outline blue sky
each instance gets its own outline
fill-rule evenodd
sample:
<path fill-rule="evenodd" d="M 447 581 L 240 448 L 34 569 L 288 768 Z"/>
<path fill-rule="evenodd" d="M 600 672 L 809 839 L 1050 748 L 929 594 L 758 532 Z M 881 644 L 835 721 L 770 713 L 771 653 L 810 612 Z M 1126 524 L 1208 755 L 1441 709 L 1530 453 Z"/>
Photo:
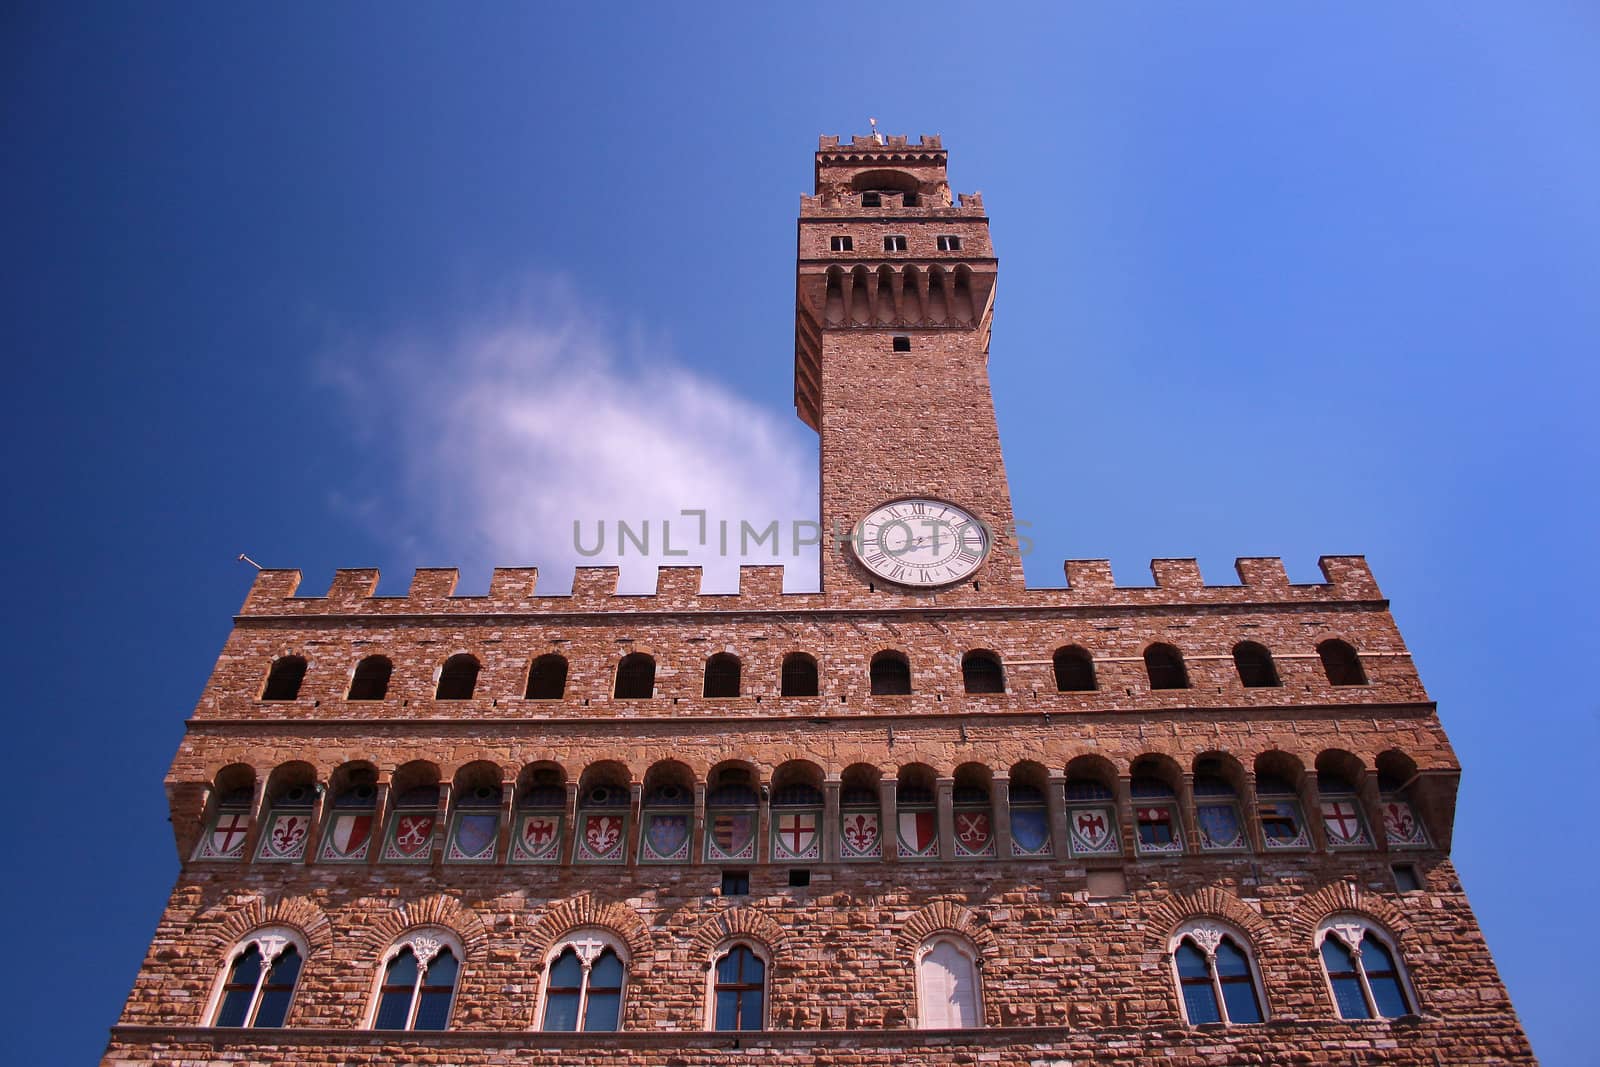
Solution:
<path fill-rule="evenodd" d="M 1279 554 L 1306 581 L 1320 553 L 1367 553 L 1465 766 L 1454 853 L 1488 939 L 1544 1063 L 1573 1065 L 1593 1056 L 1581 1004 L 1600 992 L 1573 901 L 1592 895 L 1594 798 L 1582 754 L 1600 742 L 1600 700 L 1586 684 L 1597 640 L 1595 358 L 1600 349 L 1599 11 L 1585 4 L 825 6 L 776 15 L 730 6 L 112 5 L 13 4 L 0 13 L 7 379 L 7 643 L 18 662 L 7 702 L 19 813 L 5 893 L 13 954 L 5 1002 L 25 1019 L 13 1057 L 39 1063 L 92 1059 L 119 1010 L 177 870 L 160 781 L 251 575 L 235 554 L 302 569 L 313 593 L 341 566 L 381 565 L 385 591 L 403 591 L 414 565 L 461 565 L 463 590 L 482 590 L 492 564 L 544 563 L 550 588 L 570 580 L 570 517 L 702 506 L 777 515 L 814 509 L 815 440 L 791 412 L 794 221 L 818 133 L 862 133 L 871 114 L 890 132 L 943 134 L 956 190 L 984 192 L 1002 265 L 991 371 L 1017 514 L 1035 525 L 1030 581 L 1058 584 L 1062 558 L 1110 556 L 1121 582 L 1145 583 L 1151 556 L 1197 556 L 1211 581 L 1229 581 L 1235 555 Z"/>

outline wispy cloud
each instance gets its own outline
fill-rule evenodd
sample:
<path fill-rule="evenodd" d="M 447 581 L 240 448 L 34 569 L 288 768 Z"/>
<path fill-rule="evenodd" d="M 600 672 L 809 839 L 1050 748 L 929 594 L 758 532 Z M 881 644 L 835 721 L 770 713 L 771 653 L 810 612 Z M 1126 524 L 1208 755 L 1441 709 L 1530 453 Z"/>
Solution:
<path fill-rule="evenodd" d="M 464 569 L 536 563 L 543 591 L 566 589 L 574 564 L 618 563 L 626 591 L 651 589 L 657 563 L 701 563 L 710 589 L 732 589 L 737 581 L 739 538 L 730 538 L 729 556 L 720 555 L 716 522 L 781 523 L 789 588 L 815 587 L 816 551 L 790 556 L 792 523 L 816 518 L 815 445 L 793 417 L 752 404 L 677 363 L 665 345 L 633 331 L 622 337 L 565 285 L 544 280 L 439 337 L 403 332 L 371 344 L 346 344 L 324 363 L 325 376 L 348 401 L 351 414 L 383 461 L 392 461 L 410 506 L 409 524 L 386 519 L 383 533 L 409 554 L 443 555 Z M 641 555 L 632 541 L 619 557 L 616 523 L 620 518 L 636 531 L 650 520 L 650 555 Z M 685 509 L 703 509 L 711 522 L 707 547 L 698 545 L 698 520 L 680 516 Z M 593 550 L 600 522 L 605 524 L 605 549 L 582 557 L 573 539 L 577 521 L 585 551 Z M 672 547 L 690 555 L 667 559 L 661 542 L 663 520 L 673 520 Z M 774 562 L 769 541 L 742 562 Z M 359 514 L 361 501 L 341 504 Z"/>

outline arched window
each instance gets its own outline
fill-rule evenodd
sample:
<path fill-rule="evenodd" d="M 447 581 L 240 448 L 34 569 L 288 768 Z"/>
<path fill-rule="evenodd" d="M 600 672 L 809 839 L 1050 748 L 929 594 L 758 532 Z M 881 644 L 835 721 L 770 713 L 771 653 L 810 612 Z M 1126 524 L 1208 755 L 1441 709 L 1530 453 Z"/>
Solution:
<path fill-rule="evenodd" d="M 207 832 L 203 833 L 194 853 L 194 859 L 237 859 L 242 857 L 251 824 L 251 810 L 253 799 L 253 784 L 228 785 L 226 779 L 242 779 L 250 770 L 238 764 L 226 769 L 230 774 L 219 774 L 217 788 L 218 795 L 215 809 Z"/>
<path fill-rule="evenodd" d="M 530 666 L 525 694 L 526 699 L 554 700 L 563 698 L 568 672 L 568 665 L 565 658 L 556 654 L 546 654 L 535 659 Z"/>
<path fill-rule="evenodd" d="M 808 654 L 796 652 L 788 654 L 783 660 L 781 678 L 781 692 L 782 696 L 811 697 L 819 696 L 818 670 L 816 660 Z"/>
<path fill-rule="evenodd" d="M 618 941 L 600 931 L 582 931 L 569 935 L 554 946 L 548 957 L 541 1026 L 544 1031 L 573 1031 L 606 1032 L 620 1030 L 626 970 L 626 950 Z"/>
<path fill-rule="evenodd" d="M 1190 686 L 1186 668 L 1180 652 L 1171 645 L 1157 644 L 1149 647 L 1143 655 L 1151 688 L 1156 690 L 1175 689 L 1186 689 Z"/>
<path fill-rule="evenodd" d="M 392 674 L 392 663 L 386 656 L 377 655 L 364 658 L 357 664 L 346 699 L 353 701 L 379 701 L 385 699 Z"/>
<path fill-rule="evenodd" d="M 1216 759 L 1197 759 L 1193 783 L 1193 794 L 1196 806 L 1195 814 L 1201 849 L 1209 851 L 1235 851 L 1248 849 L 1236 789 L 1221 772 L 1221 767 Z"/>
<path fill-rule="evenodd" d="M 883 651 L 874 656 L 870 665 L 870 686 L 872 695 L 907 695 L 911 693 L 911 675 L 908 662 L 902 653 L 890 651 Z"/>
<path fill-rule="evenodd" d="M 283 1026 L 290 1007 L 305 954 L 305 947 L 297 935 L 283 928 L 269 928 L 253 934 L 235 949 L 217 997 L 213 1025 L 217 1027 L 276 1028 Z"/>
<path fill-rule="evenodd" d="M 365 862 L 374 836 L 377 801 L 376 770 L 368 766 L 359 766 L 336 773 L 334 798 L 324 826 L 319 853 L 319 862 Z M 341 778 L 346 781 L 342 788 L 337 783 Z"/>
<path fill-rule="evenodd" d="M 272 665 L 261 698 L 265 701 L 291 701 L 297 699 L 307 668 L 307 662 L 303 657 L 291 655 L 279 658 Z"/>
<path fill-rule="evenodd" d="M 1322 820 L 1327 843 L 1330 848 L 1371 848 L 1373 843 L 1355 784 L 1350 772 L 1335 765 L 1340 761 L 1328 758 L 1331 754 L 1326 753 L 1318 761 L 1317 778 Z"/>
<path fill-rule="evenodd" d="M 736 656 L 726 653 L 717 653 L 707 659 L 704 674 L 703 695 L 708 698 L 731 698 L 740 696 L 740 661 Z"/>
<path fill-rule="evenodd" d="M 266 806 L 256 856 L 256 860 L 297 862 L 303 859 L 310 829 L 317 787 L 312 777 L 315 772 L 306 764 L 289 764 L 275 772 L 269 784 L 269 802 Z M 280 777 L 287 777 L 290 781 L 282 781 Z"/>
<path fill-rule="evenodd" d="M 1240 679 L 1243 686 L 1253 688 L 1278 687 L 1281 683 L 1270 652 L 1262 645 L 1252 642 L 1242 642 L 1233 649 L 1233 656 Z"/>
<path fill-rule="evenodd" d="M 1182 826 L 1179 821 L 1175 790 L 1161 778 L 1136 773 L 1130 782 L 1138 837 L 1136 847 L 1138 854 L 1180 854 L 1184 851 Z"/>
<path fill-rule="evenodd" d="M 1113 790 L 1107 783 L 1115 773 L 1104 761 L 1094 757 L 1078 757 L 1068 768 L 1065 786 L 1069 849 L 1074 856 L 1093 855 L 1114 855 L 1121 852 L 1121 844 L 1117 830 L 1117 814 Z"/>
<path fill-rule="evenodd" d="M 758 815 L 758 798 L 750 768 L 743 766 L 733 765 L 714 768 L 710 776 L 705 815 L 705 857 L 708 862 L 753 862 L 756 858 Z"/>
<path fill-rule="evenodd" d="M 1058 691 L 1093 691 L 1098 688 L 1092 659 L 1087 651 L 1075 646 L 1069 646 L 1056 651 L 1053 659 L 1055 680 Z"/>
<path fill-rule="evenodd" d="M 1298 795 L 1288 781 L 1274 774 L 1257 770 L 1256 787 L 1258 799 L 1258 813 L 1265 845 L 1269 850 L 1310 848 L 1311 841 L 1301 811 Z"/>
<path fill-rule="evenodd" d="M 1003 694 L 1005 690 L 1003 670 L 999 658 L 992 653 L 984 651 L 971 651 L 964 656 L 962 664 L 964 691 L 969 694 Z"/>
<path fill-rule="evenodd" d="M 969 1029 L 982 1025 L 976 955 L 970 944 L 953 936 L 944 935 L 932 938 L 920 947 L 917 954 L 918 1029 Z"/>
<path fill-rule="evenodd" d="M 714 962 L 712 996 L 712 1028 L 719 1031 L 760 1030 L 765 1028 L 765 1013 L 767 960 L 751 945 L 740 942 L 733 944 Z"/>
<path fill-rule="evenodd" d="M 460 946 L 441 932 L 429 930 L 408 935 L 393 947 L 385 960 L 371 1028 L 377 1030 L 447 1030 L 460 966 Z"/>
<path fill-rule="evenodd" d="M 1212 922 L 1203 921 L 1186 924 L 1174 935 L 1172 946 L 1173 966 L 1186 1021 L 1192 1026 L 1211 1023 L 1238 1024 L 1264 1022 L 1264 1010 L 1254 963 L 1246 949 L 1243 937 Z"/>
<path fill-rule="evenodd" d="M 445 663 L 441 671 L 436 692 L 436 699 L 445 700 L 465 700 L 473 698 L 480 667 L 478 660 L 470 654 L 462 653 L 450 657 Z"/>
<path fill-rule="evenodd" d="M 388 831 L 380 857 L 385 862 L 425 863 L 430 861 L 436 835 L 437 813 L 440 792 L 439 785 L 435 782 L 407 788 L 392 787 L 393 799 Z"/>
<path fill-rule="evenodd" d="M 1317 644 L 1317 651 L 1330 684 L 1338 686 L 1368 685 L 1367 675 L 1354 648 L 1343 640 L 1331 639 Z"/>
<path fill-rule="evenodd" d="M 990 774 L 988 768 L 978 764 L 966 764 L 957 768 L 952 789 L 953 854 L 958 858 L 992 857 L 997 850 L 993 825 Z"/>
<path fill-rule="evenodd" d="M 1338 1013 L 1344 1019 L 1394 1018 L 1414 1013 L 1414 1008 L 1393 942 L 1373 925 L 1355 916 L 1337 916 L 1325 921 L 1318 929 L 1319 952 Z"/>
<path fill-rule="evenodd" d="M 623 657 L 618 666 L 615 680 L 614 697 L 618 699 L 649 699 L 654 695 L 655 663 L 652 657 L 643 653 L 632 653 Z"/>
<path fill-rule="evenodd" d="M 558 862 L 561 856 L 566 792 L 564 773 L 557 765 L 547 764 L 526 768 L 521 776 L 514 817 L 510 861 L 516 863 Z"/>

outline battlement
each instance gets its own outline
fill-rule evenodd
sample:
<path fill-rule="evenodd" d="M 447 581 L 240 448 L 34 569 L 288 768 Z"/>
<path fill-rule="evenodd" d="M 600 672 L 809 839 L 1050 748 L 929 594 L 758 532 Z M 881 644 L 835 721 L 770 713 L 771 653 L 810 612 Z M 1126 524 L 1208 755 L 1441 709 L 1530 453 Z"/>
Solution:
<path fill-rule="evenodd" d="M 927 152 L 937 152 L 942 158 L 946 153 L 942 146 L 941 135 L 921 135 L 915 143 L 910 142 L 906 135 L 886 135 L 879 138 L 872 135 L 850 135 L 847 139 L 837 135 L 819 135 L 818 155 L 853 155 L 870 154 L 898 149 L 917 149 Z"/>
<path fill-rule="evenodd" d="M 931 594 L 865 589 L 845 596 L 783 591 L 784 566 L 741 566 L 737 592 L 703 592 L 703 572 L 700 566 L 661 566 L 654 593 L 630 594 L 617 592 L 619 569 L 613 566 L 577 567 L 570 595 L 537 593 L 538 568 L 495 568 L 486 595 L 456 596 L 459 573 L 454 567 L 417 569 L 404 596 L 377 596 L 378 569 L 338 569 L 325 596 L 300 595 L 301 571 L 292 569 L 260 570 L 239 613 L 243 616 L 350 615 L 364 616 L 672 612 L 790 611 L 830 609 L 894 611 L 919 608 L 1007 610 L 1047 608 L 1176 608 L 1287 603 L 1372 602 L 1383 598 L 1363 556 L 1324 556 L 1319 560 L 1324 582 L 1291 584 L 1281 558 L 1245 557 L 1235 561 L 1238 584 L 1206 584 L 1194 559 L 1156 559 L 1150 563 L 1154 586 L 1118 586 L 1107 559 L 1065 561 L 1066 587 L 1029 589 L 1003 603 L 977 598 L 971 586 L 958 586 Z"/>
<path fill-rule="evenodd" d="M 871 207 L 864 206 L 861 193 L 851 194 L 830 189 L 820 194 L 801 194 L 801 219 L 809 216 L 826 215 L 830 217 L 861 215 L 880 217 L 908 210 L 915 211 L 918 218 L 933 218 L 964 216 L 981 219 L 986 215 L 982 193 L 955 193 L 956 204 L 920 202 L 908 208 L 904 201 L 904 193 L 881 193 L 879 205 Z"/>

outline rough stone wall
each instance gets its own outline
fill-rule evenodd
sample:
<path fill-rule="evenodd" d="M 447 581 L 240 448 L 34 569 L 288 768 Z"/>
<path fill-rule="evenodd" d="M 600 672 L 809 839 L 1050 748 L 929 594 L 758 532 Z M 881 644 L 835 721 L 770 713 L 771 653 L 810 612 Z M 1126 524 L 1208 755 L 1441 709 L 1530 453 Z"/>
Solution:
<path fill-rule="evenodd" d="M 337 1034 L 292 1036 L 282 1058 L 310 1062 L 378 1062 L 360 1029 L 382 952 L 396 935 L 424 920 L 452 928 L 468 947 L 450 1035 L 417 1041 L 444 1062 L 507 1063 L 504 1032 L 524 1032 L 518 1043 L 532 1062 L 565 1062 L 615 1039 L 593 1035 L 587 1047 L 533 1032 L 542 961 L 553 940 L 576 925 L 600 924 L 614 930 L 632 953 L 622 1041 L 644 1063 L 667 1052 L 700 1063 L 709 953 L 734 930 L 772 950 L 770 1021 L 775 1031 L 904 1030 L 917 1018 L 912 956 L 921 938 L 938 929 L 955 929 L 979 947 L 985 1027 L 1013 1029 L 1003 1040 L 963 1033 L 933 1039 L 905 1032 L 890 1042 L 928 1062 L 975 1062 L 947 1046 L 985 1048 L 1004 1062 L 1027 1062 L 1027 1045 L 1106 1063 L 1142 1062 L 1159 1048 L 1163 1062 L 1257 1062 L 1351 1062 L 1329 1050 L 1376 1051 L 1375 1063 L 1435 1063 L 1422 1049 L 1439 1049 L 1446 1063 L 1532 1062 L 1447 857 L 1417 856 L 1425 889 L 1398 894 L 1382 857 L 1349 855 L 1159 861 L 1129 867 L 1126 895 L 1091 898 L 1082 866 L 1070 863 L 904 864 L 821 869 L 808 889 L 788 888 L 779 869 L 757 869 L 747 898 L 719 898 L 714 867 L 621 872 L 591 868 L 372 871 L 319 869 L 187 872 L 173 893 L 107 1062 L 152 1062 L 159 1030 L 201 1026 L 222 958 L 253 922 L 280 921 L 305 930 L 311 949 L 289 1027 Z M 1247 935 L 1260 967 L 1270 1022 L 1263 1027 L 1184 1027 L 1166 953 L 1171 928 L 1193 916 L 1223 920 Z M 1335 913 L 1361 913 L 1394 932 L 1425 1019 L 1358 1024 L 1338 1020 L 1314 951 L 1316 923 Z M 848 1055 L 839 1044 L 816 1047 L 797 1036 L 778 1062 L 802 1062 L 811 1054 Z M 890 1038 L 874 1037 L 843 1063 L 885 1061 Z M 244 1034 L 231 1062 L 268 1056 Z M 218 1039 L 191 1033 L 186 1056 Z"/>

